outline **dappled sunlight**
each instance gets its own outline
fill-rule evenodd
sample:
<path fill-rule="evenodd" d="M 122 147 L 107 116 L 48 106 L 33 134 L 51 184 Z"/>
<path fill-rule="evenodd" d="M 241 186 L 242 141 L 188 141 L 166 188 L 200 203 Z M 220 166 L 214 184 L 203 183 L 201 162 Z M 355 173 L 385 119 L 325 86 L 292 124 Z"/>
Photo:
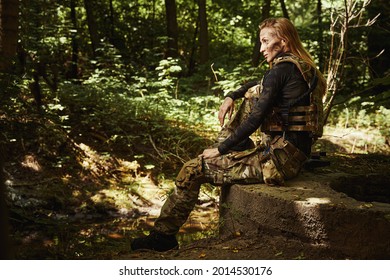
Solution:
<path fill-rule="evenodd" d="M 33 171 L 39 172 L 42 171 L 42 167 L 39 162 L 36 156 L 32 154 L 28 154 L 30 155 L 25 155 L 25 156 L 21 164 L 23 167 L 28 168 Z"/>
<path fill-rule="evenodd" d="M 304 191 L 308 191 L 306 192 L 312 191 L 312 189 L 305 186 L 306 187 L 299 187 L 300 186 L 296 187 L 297 190 Z"/>
<path fill-rule="evenodd" d="M 208 206 L 197 206 L 191 214 L 181 230 L 181 232 L 192 232 L 197 230 L 206 231 L 214 230 L 218 229 L 219 223 L 219 214 L 218 207 Z"/>
<path fill-rule="evenodd" d="M 118 171 L 124 172 L 128 172 L 130 174 L 137 176 L 138 172 L 136 171 L 141 167 L 139 163 L 135 160 L 130 162 L 122 159 L 118 159 L 117 161 L 119 165 L 120 166 L 115 169 Z"/>
<path fill-rule="evenodd" d="M 102 156 L 98 152 L 94 150 L 89 146 L 83 143 L 79 143 L 81 144 L 76 144 L 76 148 L 77 146 L 82 152 L 79 157 L 78 160 L 80 164 L 84 169 L 89 171 L 97 176 L 102 175 L 106 172 L 108 172 L 112 164 L 109 163 L 109 155 Z"/>
<path fill-rule="evenodd" d="M 294 210 L 297 215 L 297 220 L 303 228 L 307 238 L 314 244 L 324 246 L 329 246 L 328 241 L 328 236 L 325 224 L 324 224 L 320 209 L 321 211 L 320 204 L 327 204 L 331 203 L 330 199 L 326 197 L 322 198 L 314 197 L 310 197 L 302 201 L 294 201 Z"/>
<path fill-rule="evenodd" d="M 325 198 L 309 197 L 308 199 L 307 197 L 305 201 L 295 201 L 296 204 L 308 205 L 313 206 L 321 204 L 327 204 L 331 203 L 330 199 L 326 197 Z"/>
<path fill-rule="evenodd" d="M 117 254 L 128 251 L 130 238 L 150 229 L 162 206 L 174 187 L 174 179 L 182 164 L 200 154 L 204 148 L 213 144 L 220 127 L 217 113 L 226 96 L 244 96 L 238 89 L 249 81 L 261 81 L 273 66 L 260 58 L 257 22 L 263 15 L 275 13 L 291 19 L 298 30 L 303 44 L 328 82 L 324 103 L 325 136 L 316 142 L 315 150 L 326 152 L 330 163 L 338 162 L 338 168 L 324 167 L 313 170 L 321 176 L 329 172 L 344 172 L 348 170 L 363 174 L 370 172 L 387 173 L 390 155 L 390 102 L 389 95 L 390 81 L 387 54 L 389 40 L 384 40 L 383 32 L 387 32 L 386 13 L 377 16 L 375 11 L 387 12 L 387 1 L 303 1 L 267 1 L 263 8 L 261 1 L 217 1 L 212 5 L 200 5 L 203 1 L 182 1 L 174 8 L 175 1 L 165 1 L 172 9 L 163 9 L 158 1 L 14 1 L 20 5 L 9 5 L 9 14 L 2 12 L 1 48 L 6 58 L 1 65 L 1 88 L 4 92 L 0 112 L 0 140 L 7 202 L 13 237 L 19 250 L 17 258 L 113 258 Z M 313 185 L 295 190 L 281 187 L 282 197 L 292 195 L 295 201 L 287 214 L 297 215 L 308 236 L 315 236 L 315 240 L 327 239 L 319 208 L 334 207 L 324 192 L 315 193 Z M 202 190 L 195 209 L 180 232 L 182 240 L 211 235 L 219 226 L 218 194 L 213 190 Z M 375 184 L 344 184 L 336 185 L 334 189 L 361 202 L 359 207 L 374 208 L 376 203 L 389 203 L 388 185 L 382 188 L 382 180 Z M 374 154 L 384 154 L 386 158 L 370 157 Z M 260 211 L 264 205 L 253 204 Z M 354 36 L 346 36 L 351 28 Z"/>
<path fill-rule="evenodd" d="M 13 205 L 12 214 L 16 227 L 12 235 L 18 242 L 17 249 L 21 258 L 63 258 L 67 259 L 80 258 L 110 258 L 118 252 L 128 252 L 130 239 L 142 230 L 150 228 L 162 205 L 174 186 L 173 180 L 163 177 L 156 179 L 153 173 L 155 166 L 151 164 L 143 166 L 144 163 L 119 157 L 111 153 L 99 151 L 95 146 L 82 143 L 78 144 L 72 140 L 70 148 L 71 153 L 66 158 L 60 159 L 61 164 L 48 165 L 47 161 L 33 154 L 25 155 L 20 164 L 25 169 L 18 178 L 7 177 L 8 196 Z M 23 175 L 27 172 L 35 176 L 27 181 Z M 24 229 L 22 225 L 30 225 L 31 229 Z"/>
<path fill-rule="evenodd" d="M 326 150 L 327 146 L 323 142 L 328 141 L 333 144 L 333 148 L 329 147 L 331 152 L 338 152 L 359 153 L 379 153 L 377 152 L 386 153 L 390 153 L 390 148 L 389 144 L 384 136 L 379 129 L 373 127 L 363 128 L 356 128 L 350 127 L 346 128 L 340 127 L 326 126 L 324 130 L 324 134 L 322 138 L 318 140 L 317 146 L 322 144 L 322 148 Z"/>

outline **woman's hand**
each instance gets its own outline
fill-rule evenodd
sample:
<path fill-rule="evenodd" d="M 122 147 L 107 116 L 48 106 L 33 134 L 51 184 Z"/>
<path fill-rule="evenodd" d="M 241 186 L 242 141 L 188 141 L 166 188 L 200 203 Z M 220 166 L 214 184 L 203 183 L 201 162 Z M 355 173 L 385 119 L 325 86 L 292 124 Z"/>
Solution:
<path fill-rule="evenodd" d="M 201 155 L 204 159 L 207 159 L 216 157 L 220 156 L 220 154 L 217 148 L 212 148 L 210 149 L 205 149 Z"/>
<path fill-rule="evenodd" d="M 218 115 L 218 117 L 221 127 L 222 125 L 223 127 L 226 114 L 228 114 L 228 116 L 229 120 L 230 120 L 234 110 L 234 101 L 232 98 L 228 97 L 224 99 L 224 101 L 220 107 Z"/>

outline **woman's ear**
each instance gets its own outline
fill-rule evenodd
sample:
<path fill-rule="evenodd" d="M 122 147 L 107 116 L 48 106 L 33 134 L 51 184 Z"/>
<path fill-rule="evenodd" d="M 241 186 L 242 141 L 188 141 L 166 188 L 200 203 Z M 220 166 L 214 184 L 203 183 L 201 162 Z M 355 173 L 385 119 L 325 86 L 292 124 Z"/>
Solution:
<path fill-rule="evenodd" d="M 281 46 L 283 50 L 284 48 L 284 51 L 289 51 L 289 48 L 287 40 L 283 39 L 279 42 L 281 42 Z"/>

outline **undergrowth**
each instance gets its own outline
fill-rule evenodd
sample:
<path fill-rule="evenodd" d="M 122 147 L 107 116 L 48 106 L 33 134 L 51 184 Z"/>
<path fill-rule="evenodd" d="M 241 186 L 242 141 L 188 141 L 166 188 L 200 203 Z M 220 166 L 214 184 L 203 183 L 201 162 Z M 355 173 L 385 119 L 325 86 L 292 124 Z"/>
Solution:
<path fill-rule="evenodd" d="M 19 241 L 30 238 L 35 226 L 40 229 L 49 229 L 44 252 L 48 258 L 107 258 L 112 246 L 127 248 L 130 236 L 151 227 L 141 218 L 152 214 L 141 211 L 160 204 L 172 190 L 175 176 L 185 161 L 195 157 L 211 144 L 218 129 L 217 112 L 224 95 L 238 86 L 241 79 L 254 73 L 250 67 L 236 68 L 232 73 L 218 68 L 212 74 L 204 76 L 199 73 L 191 77 L 183 77 L 178 60 L 169 59 L 161 61 L 155 71 L 145 75 L 141 72 L 128 78 L 119 70 L 111 69 L 110 74 L 99 69 L 93 72 L 82 81 L 61 82 L 55 92 L 41 84 L 44 97 L 41 110 L 37 110 L 35 100 L 30 95 L 27 81 L 20 81 L 18 93 L 8 100 L 9 105 L 2 115 L 2 141 L 6 144 L 8 157 L 6 167 L 11 208 L 11 217 L 16 228 L 15 235 Z M 383 106 L 373 110 L 357 106 L 342 110 L 336 108 L 332 113 L 320 149 L 324 148 L 331 152 L 364 153 L 389 153 L 389 110 Z M 218 196 L 218 190 L 205 184 L 202 189 L 203 200 L 214 203 Z M 113 213 L 119 217 L 105 225 L 101 223 L 103 218 Z M 91 225 L 81 224 L 76 228 L 71 225 L 72 219 L 89 221 Z M 94 245 L 104 246 L 101 252 L 94 249 Z M 331 143 L 339 143 L 338 147 L 332 144 L 332 150 L 328 148 Z M 204 231 L 209 236 L 214 232 Z M 124 214 L 127 218 L 121 221 Z"/>

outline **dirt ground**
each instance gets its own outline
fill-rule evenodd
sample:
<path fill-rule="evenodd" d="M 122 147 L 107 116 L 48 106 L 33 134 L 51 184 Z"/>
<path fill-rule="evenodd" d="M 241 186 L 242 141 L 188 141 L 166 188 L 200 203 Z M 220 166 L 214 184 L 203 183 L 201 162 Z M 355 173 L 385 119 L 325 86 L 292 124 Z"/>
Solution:
<path fill-rule="evenodd" d="M 259 235 L 255 238 L 246 237 L 244 233 L 237 236 L 223 239 L 216 237 L 200 239 L 189 243 L 184 244 L 177 249 L 162 253 L 145 250 L 132 252 L 118 256 L 121 259 L 217 259 L 221 260 L 238 259 L 272 259 L 294 260 L 298 259 L 315 260 L 348 259 L 354 258 L 341 252 L 319 245 L 307 243 L 293 236 L 286 234 L 285 235 L 265 233 Z M 365 174 L 369 173 L 382 174 L 388 174 L 390 164 L 390 158 L 385 156 L 369 155 L 348 155 L 344 154 L 327 158 L 332 165 L 321 168 L 321 173 L 332 173 L 336 171 L 341 171 L 354 174 Z"/>
<path fill-rule="evenodd" d="M 145 250 L 137 251 L 122 255 L 117 259 L 180 259 L 187 260 L 191 259 L 224 260 L 252 260 L 256 259 L 273 260 L 301 260 L 299 259 L 316 260 L 347 259 L 349 257 L 341 253 L 317 246 L 305 243 L 292 237 L 279 236 L 275 235 L 264 235 L 256 239 L 248 239 L 244 237 L 238 237 L 224 240 L 216 238 L 212 238 L 202 239 L 173 250 L 164 253 Z"/>
<path fill-rule="evenodd" d="M 293 236 L 264 233 L 255 239 L 247 237 L 243 234 L 226 239 L 218 239 L 218 201 L 202 196 L 193 215 L 193 225 L 188 225 L 178 236 L 180 248 L 166 252 L 140 251 L 130 252 L 130 240 L 150 231 L 151 219 L 159 212 L 165 191 L 156 186 L 150 178 L 143 178 L 153 197 L 159 197 L 158 201 L 141 201 L 137 208 L 126 204 L 134 195 L 121 186 L 110 190 L 97 189 L 92 191 L 89 186 L 94 182 L 79 180 L 75 182 L 61 171 L 57 174 L 41 172 L 32 173 L 26 169 L 23 172 L 16 166 L 7 166 L 8 177 L 13 180 L 9 195 L 13 202 L 10 211 L 11 229 L 16 259 L 173 259 L 292 259 L 322 260 L 333 259 L 350 259 L 348 255 L 320 246 L 306 243 Z M 340 171 L 361 174 L 371 173 L 388 174 L 390 163 L 390 156 L 375 154 L 356 154 L 341 153 L 328 156 L 324 159 L 330 162 L 330 166 L 321 167 L 322 173 Z"/>

